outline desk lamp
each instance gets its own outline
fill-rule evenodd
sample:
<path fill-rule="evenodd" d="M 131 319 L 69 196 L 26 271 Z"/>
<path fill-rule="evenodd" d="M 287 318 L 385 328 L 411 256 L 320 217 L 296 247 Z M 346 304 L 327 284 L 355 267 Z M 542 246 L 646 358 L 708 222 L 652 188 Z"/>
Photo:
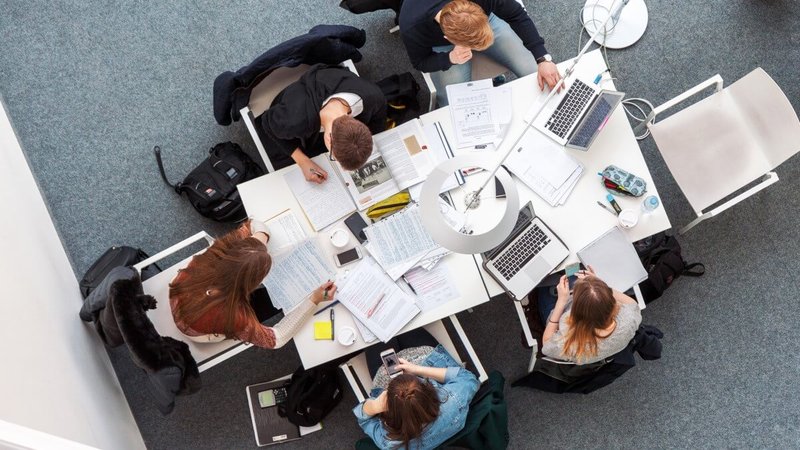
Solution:
<path fill-rule="evenodd" d="M 581 12 L 581 18 L 583 26 L 590 35 L 595 33 L 592 39 L 600 45 L 613 49 L 620 49 L 632 45 L 640 39 L 646 29 L 648 22 L 648 10 L 643 0 L 631 0 L 623 15 L 620 11 L 610 14 L 614 0 L 587 0 Z M 598 25 L 609 16 L 613 17 L 611 26 L 601 25 L 598 29 Z M 597 29 L 603 30 L 600 34 L 596 33 Z"/>
<path fill-rule="evenodd" d="M 497 246 L 512 232 L 519 213 L 519 196 L 516 187 L 507 171 L 497 171 L 515 148 L 516 149 L 527 131 L 531 128 L 535 118 L 542 112 L 550 100 L 572 74 L 576 66 L 600 33 L 604 31 L 609 21 L 619 19 L 621 11 L 630 0 L 621 0 L 618 5 L 595 32 L 573 61 L 557 84 L 550 92 L 530 121 L 513 143 L 500 158 L 493 154 L 479 154 L 459 155 L 440 164 L 434 169 L 423 184 L 420 196 L 420 209 L 422 223 L 434 241 L 443 247 L 456 253 L 473 254 L 484 252 Z M 439 193 L 444 182 L 453 172 L 462 168 L 476 166 L 490 171 L 489 176 L 477 190 L 467 193 L 462 206 L 454 205 L 457 209 L 463 208 L 467 221 L 465 226 L 460 229 L 453 228 L 443 214 L 439 201 Z M 489 230 L 478 233 L 474 233 L 470 226 L 469 217 L 481 204 L 481 195 L 488 184 L 496 177 L 502 185 L 506 193 L 505 209 L 499 222 Z"/>

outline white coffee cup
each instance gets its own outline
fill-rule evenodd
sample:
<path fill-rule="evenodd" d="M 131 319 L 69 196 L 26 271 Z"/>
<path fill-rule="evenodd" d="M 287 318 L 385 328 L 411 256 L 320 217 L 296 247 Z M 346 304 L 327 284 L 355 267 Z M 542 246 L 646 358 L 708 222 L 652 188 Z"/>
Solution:
<path fill-rule="evenodd" d="M 340 344 L 344 346 L 349 346 L 353 344 L 356 340 L 356 330 L 351 327 L 347 326 L 343 326 L 336 331 L 337 339 Z"/>
<path fill-rule="evenodd" d="M 632 209 L 623 209 L 618 215 L 618 219 L 619 223 L 622 228 L 627 229 L 634 227 L 638 222 L 639 215 L 637 211 Z"/>
<path fill-rule="evenodd" d="M 342 248 L 346 246 L 349 242 L 349 235 L 347 231 L 341 228 L 336 228 L 330 232 L 330 236 L 331 242 L 334 247 L 338 248 Z"/>

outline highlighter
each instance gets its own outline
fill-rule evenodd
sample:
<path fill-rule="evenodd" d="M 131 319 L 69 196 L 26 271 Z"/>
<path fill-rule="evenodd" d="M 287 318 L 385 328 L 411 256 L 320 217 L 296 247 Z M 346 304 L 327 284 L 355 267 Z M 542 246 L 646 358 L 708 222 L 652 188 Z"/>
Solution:
<path fill-rule="evenodd" d="M 612 207 L 618 216 L 622 210 L 618 203 L 615 200 L 611 194 L 607 194 L 606 199 Z"/>

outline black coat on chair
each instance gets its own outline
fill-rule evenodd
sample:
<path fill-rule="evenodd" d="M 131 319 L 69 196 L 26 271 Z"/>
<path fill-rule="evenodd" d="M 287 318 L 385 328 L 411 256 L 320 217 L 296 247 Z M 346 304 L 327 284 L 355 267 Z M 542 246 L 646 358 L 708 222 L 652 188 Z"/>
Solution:
<path fill-rule="evenodd" d="M 253 61 L 235 72 L 225 71 L 215 79 L 213 89 L 213 108 L 215 120 L 221 125 L 229 125 L 240 118 L 239 110 L 248 104 L 252 90 L 261 80 L 278 67 L 295 67 L 301 64 L 314 64 L 318 63 L 337 64 L 349 59 L 357 63 L 363 58 L 358 49 L 366 43 L 366 34 L 364 30 L 344 25 L 317 25 L 306 34 L 291 39 L 268 50 Z"/>

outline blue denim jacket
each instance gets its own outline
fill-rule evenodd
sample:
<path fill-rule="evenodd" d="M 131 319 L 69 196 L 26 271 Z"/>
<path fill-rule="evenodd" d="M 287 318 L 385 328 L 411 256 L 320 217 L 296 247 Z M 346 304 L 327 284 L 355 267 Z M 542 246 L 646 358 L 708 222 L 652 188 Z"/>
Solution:
<path fill-rule="evenodd" d="M 479 382 L 473 374 L 459 365 L 442 346 L 438 345 L 421 365 L 430 367 L 447 368 L 444 383 L 441 384 L 434 380 L 430 380 L 436 390 L 442 402 L 438 418 L 432 423 L 427 426 L 421 436 L 410 443 L 410 450 L 421 450 L 434 448 L 461 430 L 464 426 L 470 402 L 479 388 Z M 363 403 L 354 407 L 353 412 L 357 418 L 359 424 L 366 434 L 371 437 L 377 446 L 382 449 L 396 449 L 401 442 L 389 440 L 379 417 L 366 415 L 363 410 Z M 370 394 L 371 399 L 377 398 L 384 389 L 374 388 Z"/>

